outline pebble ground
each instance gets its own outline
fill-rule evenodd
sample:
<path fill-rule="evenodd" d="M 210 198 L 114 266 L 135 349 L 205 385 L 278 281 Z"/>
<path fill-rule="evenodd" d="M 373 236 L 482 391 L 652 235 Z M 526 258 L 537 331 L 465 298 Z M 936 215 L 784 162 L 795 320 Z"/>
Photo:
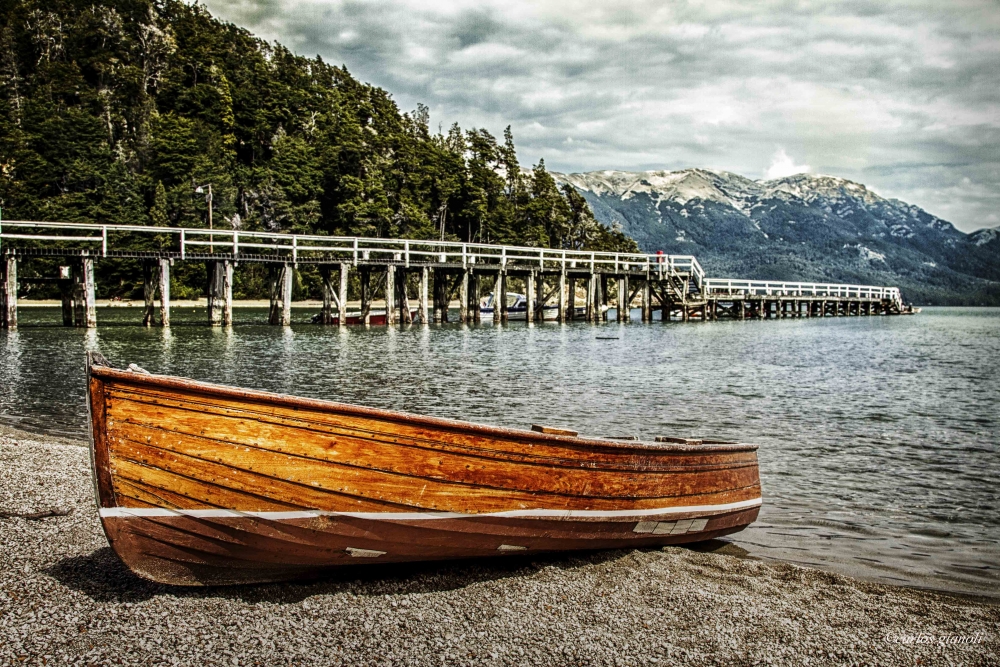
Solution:
<path fill-rule="evenodd" d="M 96 516 L 87 449 L 76 444 L 8 431 L 0 434 L 0 665 L 759 665 L 1000 665 L 1000 607 L 996 602 L 874 584 L 785 564 L 742 559 L 725 553 L 731 546 L 708 552 L 677 548 L 546 556 L 508 560 L 344 570 L 339 576 L 312 583 L 199 589 L 176 588 L 149 583 L 132 575 L 108 548 Z"/>

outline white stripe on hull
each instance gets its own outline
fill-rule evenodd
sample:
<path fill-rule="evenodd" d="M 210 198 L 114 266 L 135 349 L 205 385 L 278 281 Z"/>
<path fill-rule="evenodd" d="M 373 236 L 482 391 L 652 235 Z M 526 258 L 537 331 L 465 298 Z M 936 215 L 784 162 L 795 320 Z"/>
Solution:
<path fill-rule="evenodd" d="M 681 506 L 638 510 L 563 510 L 535 509 L 473 514 L 446 512 L 337 512 L 316 510 L 294 511 L 243 511 L 223 509 L 122 508 L 99 508 L 100 517 L 141 517 L 145 518 L 183 516 L 202 518 L 250 517 L 268 520 L 284 520 L 316 518 L 326 516 L 340 516 L 360 519 L 398 521 L 448 519 L 466 519 L 500 517 L 505 518 L 592 518 L 626 519 L 668 514 L 695 513 L 717 513 L 756 507 L 762 504 L 761 498 L 730 503 L 713 505 Z"/>

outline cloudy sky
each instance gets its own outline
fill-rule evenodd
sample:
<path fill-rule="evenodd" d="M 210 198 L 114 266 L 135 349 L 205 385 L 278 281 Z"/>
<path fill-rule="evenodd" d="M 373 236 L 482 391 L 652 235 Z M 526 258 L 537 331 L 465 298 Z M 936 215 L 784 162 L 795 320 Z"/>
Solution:
<path fill-rule="evenodd" d="M 695 166 L 729 170 L 755 179 L 808 171 L 861 181 L 880 194 L 914 203 L 968 231 L 1000 224 L 1000 1 L 947 0 L 925 2 L 693 1 L 535 0 L 203 0 L 212 13 L 306 56 L 318 55 L 391 92 L 404 112 L 423 102 L 431 108 L 432 125 L 483 127 L 499 136 L 510 123 L 523 164 L 544 158 L 549 169 L 560 171 L 675 169 Z"/>

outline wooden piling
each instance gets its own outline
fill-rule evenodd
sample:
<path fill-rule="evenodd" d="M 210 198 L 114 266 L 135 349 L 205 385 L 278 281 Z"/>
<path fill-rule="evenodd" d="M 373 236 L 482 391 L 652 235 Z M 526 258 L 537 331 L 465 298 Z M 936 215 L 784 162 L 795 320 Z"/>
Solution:
<path fill-rule="evenodd" d="M 588 323 L 594 321 L 593 313 L 594 307 L 594 274 L 591 272 L 585 280 L 586 289 L 585 306 L 585 319 Z"/>
<path fill-rule="evenodd" d="M 207 312 L 209 324 L 213 326 L 220 326 L 223 324 L 224 276 L 223 263 L 220 261 L 211 261 L 206 264 L 207 272 Z"/>
<path fill-rule="evenodd" d="M 339 265 L 340 267 L 338 299 L 338 324 L 342 327 L 346 326 L 347 322 L 347 305 L 348 289 L 349 271 L 350 263 L 344 262 Z"/>
<path fill-rule="evenodd" d="M 61 300 L 61 311 L 63 326 L 72 327 L 74 323 L 74 310 L 73 297 L 74 289 L 73 272 L 71 267 L 60 266 L 60 276 L 59 285 Z"/>
<path fill-rule="evenodd" d="M 283 326 L 290 326 L 291 307 L 292 275 L 293 267 L 289 264 L 272 264 L 268 266 L 270 289 L 270 305 L 268 322 L 272 325 Z"/>
<path fill-rule="evenodd" d="M 419 289 L 418 314 L 421 324 L 429 324 L 428 284 L 429 282 L 429 267 L 422 267 L 420 277 Z"/>
<path fill-rule="evenodd" d="M 536 290 L 535 272 L 530 270 L 526 279 L 526 321 L 530 323 L 534 321 L 535 317 L 536 299 L 535 289 Z"/>
<path fill-rule="evenodd" d="M 222 263 L 223 280 L 222 307 L 222 325 L 228 327 L 233 325 L 233 288 L 234 262 L 227 260 Z M 288 305 L 290 318 L 290 297 L 291 289 L 289 285 L 288 293 L 289 301 Z M 289 269 L 289 279 L 291 276 L 291 269 Z"/>
<path fill-rule="evenodd" d="M 534 317 L 538 321 L 544 323 L 544 307 L 547 301 L 545 291 L 545 283 L 544 274 L 539 271 L 535 285 Z"/>
<path fill-rule="evenodd" d="M 648 273 L 643 283 L 641 289 L 641 322 L 652 322 L 652 310 L 651 287 Z"/>
<path fill-rule="evenodd" d="M 459 293 L 459 322 L 464 324 L 468 322 L 469 318 L 469 276 L 470 272 L 467 268 L 463 268 L 460 278 Z"/>
<path fill-rule="evenodd" d="M 370 326 L 371 296 L 371 271 L 369 267 L 364 266 L 359 269 L 360 283 L 360 293 L 361 307 L 360 320 L 365 326 Z"/>
<path fill-rule="evenodd" d="M 407 275 L 405 269 L 397 272 L 397 287 L 400 315 L 400 322 L 404 324 L 413 324 L 413 317 L 410 306 L 407 287 Z"/>
<path fill-rule="evenodd" d="M 74 326 L 84 328 L 95 328 L 97 323 L 96 312 L 96 292 L 94 276 L 94 258 L 84 257 L 75 269 L 73 301 L 74 299 Z"/>
<path fill-rule="evenodd" d="M 576 279 L 568 276 L 567 314 L 566 319 L 573 322 L 576 318 Z"/>
<path fill-rule="evenodd" d="M 160 311 L 160 326 L 169 328 L 170 324 L 171 295 L 170 290 L 170 279 L 171 259 L 160 259 L 158 275 L 159 281 Z"/>
<path fill-rule="evenodd" d="M 391 264 L 386 267 L 385 286 L 385 322 L 386 326 L 393 326 L 396 322 L 395 314 L 396 310 L 395 288 L 396 286 L 396 266 Z"/>
<path fill-rule="evenodd" d="M 481 291 L 480 287 L 481 283 L 481 278 L 479 274 L 473 271 L 470 275 L 471 284 L 470 289 L 470 307 L 474 323 L 481 323 L 481 318 L 480 305 Z"/>
<path fill-rule="evenodd" d="M 322 303 L 320 315 L 320 324 L 329 325 L 333 324 L 333 306 L 337 299 L 337 296 L 334 288 L 330 266 L 326 265 L 320 265 L 319 270 L 321 281 Z"/>
<path fill-rule="evenodd" d="M 16 329 L 18 324 L 17 319 L 17 263 L 15 257 L 9 255 L 0 259 L 0 309 L 0 327 L 8 329 Z"/>
<path fill-rule="evenodd" d="M 602 276 L 600 283 L 600 320 L 606 322 L 609 316 L 608 313 L 610 301 L 609 285 L 610 279 L 606 276 Z"/>
<path fill-rule="evenodd" d="M 557 322 L 566 322 L 567 296 L 567 275 L 564 268 L 559 274 L 558 285 L 558 307 Z"/>
<path fill-rule="evenodd" d="M 433 274 L 433 321 L 436 323 L 446 323 L 448 314 L 448 277 L 443 269 L 434 269 Z"/>
<path fill-rule="evenodd" d="M 142 320 L 142 325 L 146 327 L 152 327 L 155 323 L 155 299 L 157 283 L 157 263 L 153 260 L 144 260 L 141 266 L 143 278 L 143 286 L 144 308 Z"/>

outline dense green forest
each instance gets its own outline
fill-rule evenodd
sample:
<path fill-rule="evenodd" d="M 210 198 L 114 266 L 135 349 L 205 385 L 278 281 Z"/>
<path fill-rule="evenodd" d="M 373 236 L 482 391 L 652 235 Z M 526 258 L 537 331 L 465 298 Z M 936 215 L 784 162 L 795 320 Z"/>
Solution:
<path fill-rule="evenodd" d="M 386 90 L 356 81 L 346 68 L 295 55 L 282 46 L 268 44 L 240 28 L 214 19 L 204 7 L 171 0 L 0 0 L 0 201 L 4 218 L 93 222 L 112 224 L 207 226 L 207 202 L 196 186 L 212 183 L 214 226 L 240 229 L 512 243 L 544 247 L 633 250 L 633 240 L 596 222 L 586 201 L 569 186 L 559 189 L 541 161 L 529 172 L 520 167 L 509 127 L 501 141 L 482 128 L 432 132 L 426 106 L 403 114 Z M 133 295 L 139 288 L 135 268 L 108 260 L 100 263 L 98 280 L 103 295 Z M 203 268 L 187 267 L 175 275 L 177 296 L 200 294 Z M 259 296 L 264 284 L 248 275 L 236 284 L 240 296 Z"/>

